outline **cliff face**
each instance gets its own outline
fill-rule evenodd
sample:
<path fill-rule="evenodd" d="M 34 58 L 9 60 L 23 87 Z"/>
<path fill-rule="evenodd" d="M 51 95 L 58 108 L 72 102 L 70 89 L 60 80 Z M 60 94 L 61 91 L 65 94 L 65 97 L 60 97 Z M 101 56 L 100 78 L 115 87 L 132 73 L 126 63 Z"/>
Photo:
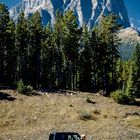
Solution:
<path fill-rule="evenodd" d="M 129 27 L 130 25 L 127 13 L 127 9 L 126 8 L 123 0 L 22 0 L 22 2 L 17 5 L 9 10 L 11 18 L 12 18 L 15 20 L 16 20 L 20 11 L 24 11 L 24 12 L 26 16 L 27 17 L 34 13 L 34 12 L 39 11 L 42 17 L 42 21 L 45 26 L 50 20 L 53 25 L 55 18 L 55 14 L 58 9 L 63 12 L 69 9 L 73 10 L 78 19 L 79 26 L 83 26 L 81 25 L 86 24 L 90 27 L 93 27 L 94 24 L 97 23 L 102 15 L 106 15 L 112 12 L 117 15 L 119 16 L 119 22 L 125 27 Z"/>

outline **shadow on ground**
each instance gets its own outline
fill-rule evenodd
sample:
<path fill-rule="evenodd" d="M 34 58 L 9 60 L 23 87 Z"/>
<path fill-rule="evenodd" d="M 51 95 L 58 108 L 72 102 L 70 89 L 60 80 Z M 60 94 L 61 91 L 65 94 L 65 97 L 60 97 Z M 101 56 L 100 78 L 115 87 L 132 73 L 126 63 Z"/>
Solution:
<path fill-rule="evenodd" d="M 34 90 L 33 91 L 25 93 L 23 93 L 23 95 L 28 96 L 38 96 L 42 95 L 38 93 L 40 92 Z"/>
<path fill-rule="evenodd" d="M 136 100 L 135 106 L 136 106 L 140 107 L 140 100 Z"/>
<path fill-rule="evenodd" d="M 13 101 L 17 98 L 13 97 L 10 95 L 6 93 L 0 92 L 0 102 L 2 100 Z"/>
<path fill-rule="evenodd" d="M 127 105 L 140 107 L 140 99 L 135 99 L 135 102 L 133 102 L 129 104 L 127 104 Z"/>
<path fill-rule="evenodd" d="M 90 100 L 89 102 L 88 100 L 88 103 L 95 104 L 97 103 L 95 102 Z"/>

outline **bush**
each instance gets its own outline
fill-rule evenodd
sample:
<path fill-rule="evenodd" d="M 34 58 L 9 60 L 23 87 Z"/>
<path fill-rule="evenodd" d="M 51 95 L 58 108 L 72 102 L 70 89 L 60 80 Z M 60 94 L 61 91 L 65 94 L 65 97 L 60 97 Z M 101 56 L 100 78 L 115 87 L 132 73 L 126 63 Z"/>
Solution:
<path fill-rule="evenodd" d="M 26 94 L 27 92 L 27 88 L 24 83 L 22 79 L 18 82 L 17 86 L 17 90 L 19 93 Z"/>
<path fill-rule="evenodd" d="M 131 99 L 130 100 L 129 96 L 124 93 L 120 90 L 118 90 L 113 92 L 112 91 L 111 96 L 114 100 L 116 102 L 120 104 L 129 104 Z"/>
<path fill-rule="evenodd" d="M 22 79 L 18 82 L 17 87 L 17 91 L 22 94 L 31 95 L 33 90 L 33 87 L 29 85 L 27 86 L 25 85 Z"/>

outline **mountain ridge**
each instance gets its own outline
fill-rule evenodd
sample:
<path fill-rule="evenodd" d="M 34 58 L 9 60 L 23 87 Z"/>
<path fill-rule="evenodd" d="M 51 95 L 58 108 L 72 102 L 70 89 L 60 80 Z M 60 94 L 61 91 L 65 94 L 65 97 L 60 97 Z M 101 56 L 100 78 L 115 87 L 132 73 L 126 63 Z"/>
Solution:
<path fill-rule="evenodd" d="M 121 40 L 121 44 L 119 48 L 119 52 L 121 56 L 123 59 L 124 60 L 128 60 L 132 57 L 133 53 L 133 51 L 136 45 L 139 44 L 140 44 L 140 33 L 137 29 L 132 27 L 128 27 L 128 28 L 121 29 L 118 33 L 118 36 Z"/>
<path fill-rule="evenodd" d="M 9 10 L 10 16 L 11 18 L 15 20 L 17 19 L 20 12 L 23 11 L 24 11 L 26 17 L 28 17 L 34 13 L 34 12 L 39 11 L 42 17 L 43 26 L 44 25 L 45 25 L 49 22 L 54 23 L 57 9 L 58 11 L 59 9 L 62 13 L 70 9 L 71 10 L 73 10 L 78 19 L 78 22 L 79 26 L 83 26 L 85 24 L 89 27 L 91 28 L 92 27 L 99 21 L 103 14 L 104 15 L 108 15 L 109 13 L 113 13 L 119 16 L 119 23 L 122 24 L 123 27 L 130 27 L 130 25 L 127 12 L 124 1 L 122 0 L 77 0 L 32 0 L 22 0 L 21 3 L 18 4 L 14 7 Z"/>

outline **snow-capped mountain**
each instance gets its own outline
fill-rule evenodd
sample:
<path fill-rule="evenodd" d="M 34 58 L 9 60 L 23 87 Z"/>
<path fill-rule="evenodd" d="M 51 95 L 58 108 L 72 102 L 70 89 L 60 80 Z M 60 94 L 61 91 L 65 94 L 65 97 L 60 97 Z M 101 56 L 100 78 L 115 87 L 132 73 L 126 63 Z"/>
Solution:
<path fill-rule="evenodd" d="M 9 10 L 11 18 L 13 18 L 15 21 L 21 11 L 25 11 L 24 12 L 27 18 L 28 17 L 34 13 L 34 12 L 39 11 L 42 17 L 42 21 L 45 26 L 50 20 L 52 24 L 53 24 L 55 20 L 55 15 L 57 10 L 59 10 L 63 12 L 69 9 L 73 10 L 75 14 L 76 15 L 77 15 L 79 25 L 82 26 L 83 24 L 87 24 L 90 28 L 91 27 L 96 23 L 98 22 L 102 15 L 106 15 L 111 12 L 119 16 L 119 22 L 125 27 L 129 27 L 130 25 L 126 8 L 123 0 L 22 0 L 22 2 L 18 4 L 14 7 Z"/>

